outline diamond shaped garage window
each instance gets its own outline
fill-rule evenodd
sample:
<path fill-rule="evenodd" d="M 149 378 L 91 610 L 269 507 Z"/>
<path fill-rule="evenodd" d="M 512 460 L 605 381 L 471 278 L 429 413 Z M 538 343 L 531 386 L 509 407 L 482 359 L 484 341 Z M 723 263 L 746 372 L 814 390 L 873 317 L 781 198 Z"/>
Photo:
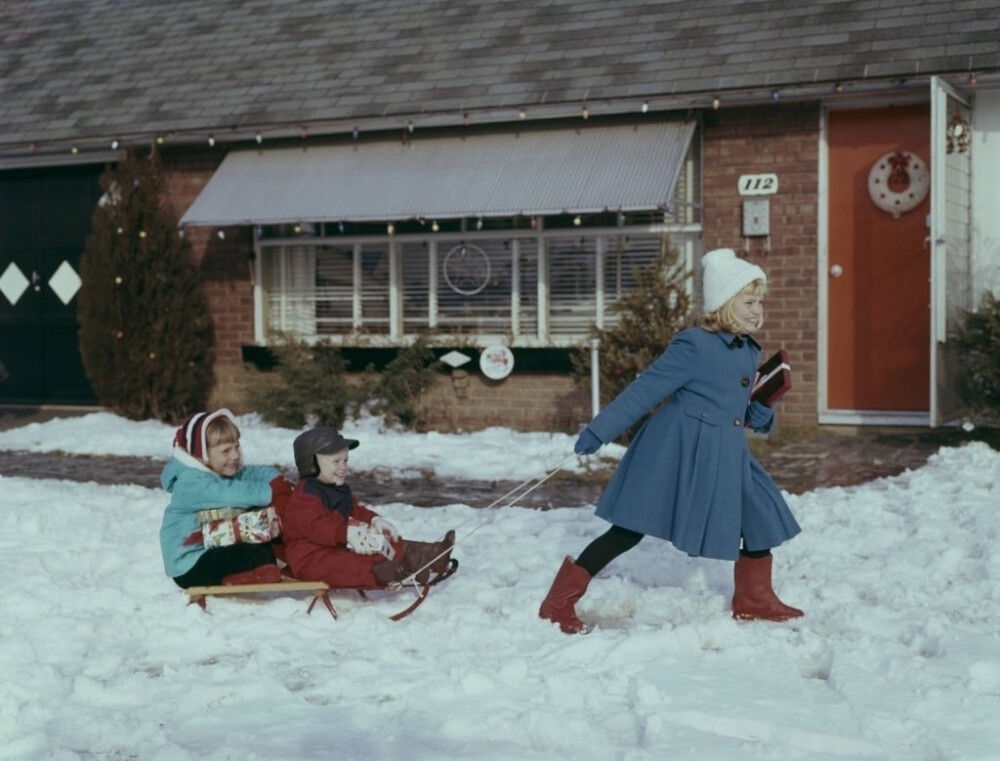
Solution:
<path fill-rule="evenodd" d="M 0 277 L 0 292 L 12 305 L 16 305 L 18 301 L 30 284 L 28 280 L 15 263 L 11 262 Z"/>
<path fill-rule="evenodd" d="M 49 285 L 64 304 L 68 304 L 80 288 L 82 284 L 81 279 L 74 269 L 65 259 L 49 281 Z"/>

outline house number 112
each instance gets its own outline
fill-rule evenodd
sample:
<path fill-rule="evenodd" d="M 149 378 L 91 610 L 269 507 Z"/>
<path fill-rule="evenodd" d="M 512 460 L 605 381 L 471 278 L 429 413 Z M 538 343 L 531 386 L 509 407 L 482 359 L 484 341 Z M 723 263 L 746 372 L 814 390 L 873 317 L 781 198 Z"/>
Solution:
<path fill-rule="evenodd" d="M 738 187 L 740 195 L 767 195 L 776 193 L 778 188 L 778 178 L 776 174 L 772 173 L 767 173 L 763 174 L 751 174 L 739 176 Z"/>

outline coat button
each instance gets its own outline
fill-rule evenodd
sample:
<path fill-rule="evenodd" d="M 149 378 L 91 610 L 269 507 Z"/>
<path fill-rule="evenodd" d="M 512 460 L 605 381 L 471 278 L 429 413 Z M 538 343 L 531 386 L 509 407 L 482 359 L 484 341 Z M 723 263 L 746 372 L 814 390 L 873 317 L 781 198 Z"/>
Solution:
<path fill-rule="evenodd" d="M 734 426 L 739 427 L 743 426 L 743 422 L 740 418 L 735 418 L 733 421 Z"/>
<path fill-rule="evenodd" d="M 745 377 L 741 379 L 741 384 L 744 388 L 745 387 L 749 386 L 749 379 Z"/>

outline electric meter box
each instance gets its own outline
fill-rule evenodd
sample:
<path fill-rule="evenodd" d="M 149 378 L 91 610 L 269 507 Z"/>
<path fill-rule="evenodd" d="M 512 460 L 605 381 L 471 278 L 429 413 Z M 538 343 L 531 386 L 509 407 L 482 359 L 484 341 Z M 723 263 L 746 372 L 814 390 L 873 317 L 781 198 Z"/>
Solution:
<path fill-rule="evenodd" d="M 769 199 L 743 200 L 743 235 L 747 237 L 769 235 Z"/>

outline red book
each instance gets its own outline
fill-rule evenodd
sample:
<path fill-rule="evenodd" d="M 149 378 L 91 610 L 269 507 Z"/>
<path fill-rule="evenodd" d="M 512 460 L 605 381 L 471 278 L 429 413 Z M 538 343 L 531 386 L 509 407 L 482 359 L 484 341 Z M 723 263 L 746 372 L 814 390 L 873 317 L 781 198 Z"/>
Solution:
<path fill-rule="evenodd" d="M 787 352 L 782 349 L 777 352 L 760 366 L 756 376 L 751 394 L 751 400 L 755 400 L 769 406 L 776 404 L 792 386 L 791 379 L 790 366 Z"/>

